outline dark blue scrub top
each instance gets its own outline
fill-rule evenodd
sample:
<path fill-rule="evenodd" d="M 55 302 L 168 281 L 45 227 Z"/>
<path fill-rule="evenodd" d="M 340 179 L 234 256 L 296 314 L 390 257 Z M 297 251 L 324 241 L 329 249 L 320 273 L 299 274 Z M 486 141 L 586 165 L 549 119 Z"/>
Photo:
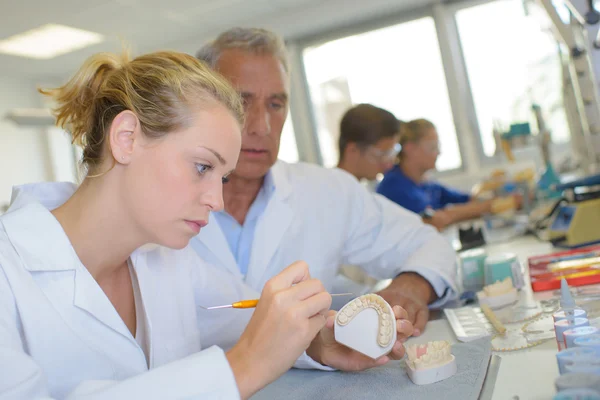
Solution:
<path fill-rule="evenodd" d="M 470 196 L 466 193 L 447 188 L 436 182 L 426 182 L 418 184 L 406 177 L 398 165 L 395 165 L 392 169 L 385 173 L 384 178 L 377 188 L 377 192 L 407 209 L 416 213 L 420 213 L 429 207 L 435 210 L 443 208 L 450 204 L 460 204 L 470 202 Z"/>

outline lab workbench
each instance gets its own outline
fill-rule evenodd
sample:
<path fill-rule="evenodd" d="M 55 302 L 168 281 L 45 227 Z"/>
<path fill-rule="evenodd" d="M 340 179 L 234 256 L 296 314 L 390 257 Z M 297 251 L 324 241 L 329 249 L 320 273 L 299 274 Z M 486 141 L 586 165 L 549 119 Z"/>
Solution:
<path fill-rule="evenodd" d="M 517 399 L 524 400 L 543 400 L 551 399 L 555 394 L 554 379 L 559 376 L 555 355 L 557 351 L 557 346 L 555 340 L 548 340 L 540 345 L 524 350 L 495 353 L 501 357 L 500 364 L 494 387 L 492 400 L 501 400 Z M 484 246 L 488 256 L 503 253 L 515 253 L 525 268 L 527 268 L 527 258 L 531 256 L 550 253 L 556 250 L 548 243 L 540 241 L 532 236 L 526 236 L 513 239 L 503 243 Z M 420 337 L 412 339 L 413 343 L 419 343 L 434 340 L 448 340 L 455 343 L 457 340 L 447 320 L 442 318 L 429 322 L 424 332 Z M 527 279 L 527 285 L 523 290 L 531 292 L 536 300 L 543 300 L 552 297 L 552 292 L 532 292 Z M 513 326 L 523 326 L 523 322 Z M 507 325 L 508 329 L 513 325 Z"/>

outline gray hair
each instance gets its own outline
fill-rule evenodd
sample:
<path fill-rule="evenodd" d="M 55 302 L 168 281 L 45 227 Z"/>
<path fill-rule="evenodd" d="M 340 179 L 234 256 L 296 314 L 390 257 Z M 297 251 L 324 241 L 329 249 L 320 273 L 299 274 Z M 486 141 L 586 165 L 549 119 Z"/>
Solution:
<path fill-rule="evenodd" d="M 196 57 L 210 65 L 214 69 L 224 49 L 238 49 L 250 52 L 256 54 L 269 54 L 275 56 L 282 64 L 286 72 L 289 72 L 289 63 L 285 44 L 281 36 L 271 31 L 260 28 L 244 28 L 236 27 L 222 33 L 214 40 L 205 45 L 196 53 Z"/>

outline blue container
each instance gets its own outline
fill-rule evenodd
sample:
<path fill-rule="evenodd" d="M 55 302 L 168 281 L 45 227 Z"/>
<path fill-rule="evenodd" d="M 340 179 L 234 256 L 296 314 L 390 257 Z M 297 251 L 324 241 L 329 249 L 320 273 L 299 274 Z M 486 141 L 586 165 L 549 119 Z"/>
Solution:
<path fill-rule="evenodd" d="M 484 249 L 473 249 L 464 252 L 460 255 L 461 263 L 462 282 L 464 291 L 472 291 L 476 292 L 482 290 L 485 283 L 484 276 L 484 268 L 487 255 Z"/>
<path fill-rule="evenodd" d="M 560 392 L 552 398 L 554 400 L 600 400 L 600 394 L 596 391 L 591 389 L 587 389 L 583 388 L 584 389 L 568 389 Z"/>
<path fill-rule="evenodd" d="M 579 348 L 593 349 L 596 353 L 599 358 L 600 356 L 600 334 L 596 334 L 587 336 L 583 337 L 577 338 L 573 341 L 575 348 Z"/>
<path fill-rule="evenodd" d="M 567 372 L 566 369 L 566 365 L 574 362 L 578 359 L 584 358 L 592 359 L 596 359 L 596 353 L 593 349 L 585 348 L 574 347 L 574 348 L 562 350 L 556 354 L 557 362 L 558 364 L 559 374 L 562 375 Z"/>
<path fill-rule="evenodd" d="M 521 266 L 516 255 L 512 253 L 503 254 L 492 256 L 488 256 L 485 262 L 484 275 L 485 285 L 489 285 L 498 281 L 502 281 L 507 277 L 511 278 L 514 287 L 518 289 L 522 288 L 524 285 L 523 272 L 522 274 Z"/>

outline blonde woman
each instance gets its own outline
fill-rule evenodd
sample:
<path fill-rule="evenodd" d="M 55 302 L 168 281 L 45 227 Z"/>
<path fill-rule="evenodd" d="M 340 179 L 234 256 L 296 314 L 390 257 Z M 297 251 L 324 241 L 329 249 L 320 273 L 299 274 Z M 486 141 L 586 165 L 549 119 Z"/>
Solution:
<path fill-rule="evenodd" d="M 223 209 L 222 185 L 237 163 L 241 141 L 242 107 L 239 97 L 227 83 L 190 55 L 161 51 L 131 60 L 105 53 L 91 57 L 65 86 L 42 92 L 54 98 L 58 123 L 70 131 L 74 141 L 83 147 L 83 161 L 89 173 L 81 185 L 51 183 L 15 188 L 11 207 L 0 219 L 0 398 L 23 399 L 46 398 L 101 399 L 247 398 L 292 366 L 331 369 L 312 360 L 327 360 L 330 367 L 345 369 L 364 369 L 404 355 L 401 341 L 413 331 L 409 321 L 397 321 L 399 340 L 390 356 L 374 361 L 334 343 L 332 332 L 332 317 L 327 314 L 331 298 L 319 281 L 311 278 L 306 263 L 297 262 L 267 282 L 253 315 L 232 309 L 201 313 L 202 307 L 227 303 L 260 295 L 227 272 L 212 268 L 185 246 L 209 222 L 209 213 Z M 225 337 L 237 335 L 237 343 L 226 352 L 203 339 L 211 329 Z M 397 318 L 406 318 L 406 311 L 396 307 Z"/>
<path fill-rule="evenodd" d="M 401 148 L 398 164 L 386 173 L 376 191 L 404 207 L 422 216 L 424 221 L 433 225 L 440 230 L 453 223 L 479 217 L 487 213 L 494 212 L 500 205 L 507 203 L 496 199 L 484 201 L 477 201 L 468 194 L 426 179 L 426 172 L 435 169 L 437 159 L 440 153 L 440 145 L 437 130 L 433 123 L 423 118 L 401 124 L 400 135 L 400 142 Z M 519 200 L 515 196 L 515 205 Z"/>

